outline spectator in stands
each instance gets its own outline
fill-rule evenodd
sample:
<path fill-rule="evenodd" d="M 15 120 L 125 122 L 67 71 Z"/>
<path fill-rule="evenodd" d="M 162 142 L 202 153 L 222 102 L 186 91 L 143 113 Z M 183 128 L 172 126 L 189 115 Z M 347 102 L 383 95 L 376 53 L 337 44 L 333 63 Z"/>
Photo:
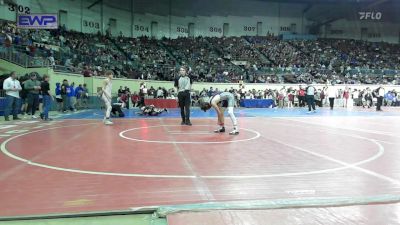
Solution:
<path fill-rule="evenodd" d="M 48 57 L 49 63 L 49 64 L 51 67 L 55 66 L 55 60 L 52 54 Z"/>
<path fill-rule="evenodd" d="M 160 40 L 144 37 L 136 38 L 120 37 L 114 38 L 99 34 L 92 34 L 61 30 L 50 32 L 45 30 L 19 31 L 15 29 L 15 23 L 9 21 L 0 24 L 0 44 L 4 43 L 8 51 L 15 51 L 36 56 L 44 61 L 63 66 L 54 68 L 81 73 L 85 76 L 99 75 L 104 77 L 104 71 L 112 69 L 117 77 L 140 78 L 143 73 L 142 79 L 167 80 L 173 80 L 177 72 L 176 65 L 185 65 L 189 67 L 188 73 L 193 80 L 215 82 L 236 82 L 240 80 L 247 82 L 267 83 L 288 82 L 307 82 L 324 83 L 328 79 L 333 80 L 338 84 L 351 84 L 365 83 L 370 84 L 399 82 L 399 78 L 394 76 L 399 75 L 400 67 L 399 59 L 400 49 L 399 45 L 381 42 L 377 43 L 363 41 L 335 39 L 301 40 L 286 41 L 272 35 L 252 37 L 206 37 L 167 39 Z M 59 54 L 53 54 L 47 45 L 51 45 L 58 50 Z M 243 65 L 237 65 L 237 61 L 245 62 Z M 303 106 L 305 101 L 300 101 Z"/>
<path fill-rule="evenodd" d="M 32 117 L 32 119 L 36 119 L 35 113 L 39 105 L 39 93 L 41 88 L 41 84 L 40 83 L 37 79 L 36 73 L 31 73 L 30 77 L 31 79 L 26 81 L 24 84 L 26 91 L 27 89 L 28 95 L 27 93 L 28 104 L 27 113 L 31 115 Z"/>
<path fill-rule="evenodd" d="M 9 117 L 11 111 L 12 112 L 13 118 L 13 120 L 19 120 L 18 116 L 19 110 L 20 96 L 20 92 L 22 89 L 21 85 L 17 78 L 16 72 L 11 72 L 10 77 L 4 80 L 3 84 L 3 88 L 6 92 L 6 95 L 7 105 L 4 112 L 5 121 L 9 121 Z"/>
<path fill-rule="evenodd" d="M 51 105 L 54 100 L 53 96 L 51 95 L 50 88 L 49 79 L 51 78 L 47 75 L 43 75 L 43 80 L 41 84 L 41 91 L 43 98 L 43 113 L 40 114 L 41 119 L 47 121 L 53 120 L 50 118 L 49 117 L 49 113 L 51 106 Z"/>

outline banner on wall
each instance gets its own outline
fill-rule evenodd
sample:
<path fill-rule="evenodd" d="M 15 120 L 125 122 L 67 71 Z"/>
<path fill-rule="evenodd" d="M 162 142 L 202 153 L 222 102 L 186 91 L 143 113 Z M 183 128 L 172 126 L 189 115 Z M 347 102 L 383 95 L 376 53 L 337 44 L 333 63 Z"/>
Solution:
<path fill-rule="evenodd" d="M 246 61 L 232 61 L 233 64 L 239 66 L 243 65 L 242 66 L 249 64 L 248 63 L 247 61 Z"/>
<path fill-rule="evenodd" d="M 42 43 L 34 42 L 33 44 L 37 47 L 45 46 L 44 47 L 44 48 L 53 50 L 54 51 L 59 51 L 59 46 L 51 45 Z"/>

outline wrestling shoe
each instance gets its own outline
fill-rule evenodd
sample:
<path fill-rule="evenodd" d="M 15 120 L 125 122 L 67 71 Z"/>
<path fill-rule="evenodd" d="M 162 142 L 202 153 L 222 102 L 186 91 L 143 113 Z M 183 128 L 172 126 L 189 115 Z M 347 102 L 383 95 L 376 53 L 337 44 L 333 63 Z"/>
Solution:
<path fill-rule="evenodd" d="M 106 125 L 113 125 L 113 122 L 110 120 L 105 120 L 104 123 Z"/>
<path fill-rule="evenodd" d="M 225 131 L 225 127 L 220 128 L 213 131 L 216 133 L 224 133 Z"/>
<path fill-rule="evenodd" d="M 238 135 L 239 133 L 239 131 L 235 129 L 228 134 L 233 135 Z"/>

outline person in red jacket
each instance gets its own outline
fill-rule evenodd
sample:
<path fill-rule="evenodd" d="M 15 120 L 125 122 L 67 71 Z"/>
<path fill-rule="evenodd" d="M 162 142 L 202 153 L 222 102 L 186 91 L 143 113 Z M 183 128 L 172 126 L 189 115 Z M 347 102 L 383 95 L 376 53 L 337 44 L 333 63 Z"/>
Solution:
<path fill-rule="evenodd" d="M 131 95 L 131 99 L 133 106 L 134 107 L 135 107 L 139 104 L 140 98 L 140 97 L 137 92 L 135 92 Z"/>
<path fill-rule="evenodd" d="M 349 89 L 350 88 L 346 87 L 343 93 L 344 103 L 344 107 L 347 108 L 348 100 L 350 95 L 349 90 Z"/>
<path fill-rule="evenodd" d="M 299 89 L 298 93 L 299 105 L 300 107 L 304 107 L 305 105 L 306 98 L 305 96 L 306 94 L 304 89 L 300 86 Z"/>

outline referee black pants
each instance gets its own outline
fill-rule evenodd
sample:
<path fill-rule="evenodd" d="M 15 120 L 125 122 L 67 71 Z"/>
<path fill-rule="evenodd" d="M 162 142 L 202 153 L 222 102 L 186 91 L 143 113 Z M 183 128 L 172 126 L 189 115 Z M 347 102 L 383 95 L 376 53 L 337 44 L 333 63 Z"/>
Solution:
<path fill-rule="evenodd" d="M 188 91 L 182 91 L 178 93 L 178 101 L 181 111 L 181 117 L 183 122 L 185 122 L 185 123 L 190 121 L 190 102 L 191 104 L 190 92 Z"/>
<path fill-rule="evenodd" d="M 379 111 L 381 110 L 381 106 L 383 105 L 383 97 L 379 96 L 377 99 L 377 101 L 376 110 Z"/>
<path fill-rule="evenodd" d="M 315 99 L 314 95 L 308 95 L 307 94 L 306 99 L 308 106 L 310 112 L 311 110 L 311 109 L 315 111 Z"/>
<path fill-rule="evenodd" d="M 335 98 L 329 98 L 330 106 L 330 107 L 332 110 L 334 106 L 334 102 Z"/>
<path fill-rule="evenodd" d="M 27 98 L 28 96 L 28 102 L 27 113 L 31 113 L 32 116 L 34 116 L 37 109 L 39 105 L 39 94 L 33 93 L 28 93 Z"/>

